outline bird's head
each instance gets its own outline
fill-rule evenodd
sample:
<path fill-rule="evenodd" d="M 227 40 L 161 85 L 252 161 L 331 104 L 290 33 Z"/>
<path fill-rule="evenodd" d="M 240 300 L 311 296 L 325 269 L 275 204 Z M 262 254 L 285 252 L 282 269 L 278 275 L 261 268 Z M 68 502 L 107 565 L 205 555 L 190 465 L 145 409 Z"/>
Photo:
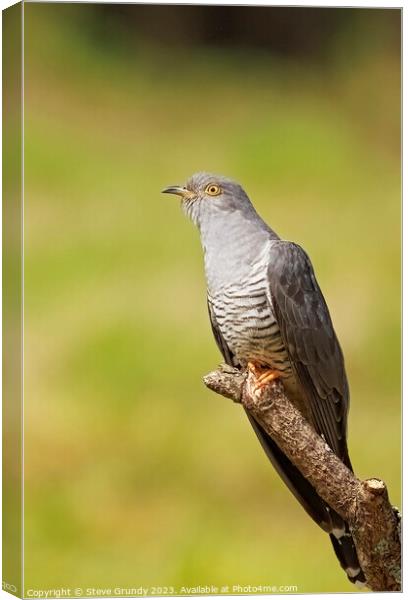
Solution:
<path fill-rule="evenodd" d="M 161 191 L 164 193 L 174 194 L 181 197 L 183 210 L 193 221 L 196 225 L 200 226 L 202 221 L 222 213 L 233 212 L 239 210 L 244 212 L 253 208 L 248 197 L 240 185 L 232 180 L 222 176 L 200 172 L 193 175 L 184 185 L 178 186 L 170 186 Z"/>

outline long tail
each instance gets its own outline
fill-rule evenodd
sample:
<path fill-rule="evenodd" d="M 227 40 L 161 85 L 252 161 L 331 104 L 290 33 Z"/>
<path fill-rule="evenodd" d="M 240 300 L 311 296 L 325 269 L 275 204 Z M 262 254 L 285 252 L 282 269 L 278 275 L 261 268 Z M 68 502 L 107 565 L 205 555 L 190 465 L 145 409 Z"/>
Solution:
<path fill-rule="evenodd" d="M 309 515 L 323 530 L 329 534 L 336 556 L 351 582 L 363 586 L 366 581 L 364 574 L 359 563 L 354 543 L 347 523 L 321 499 L 311 484 L 304 478 L 300 472 L 289 460 L 249 413 L 246 413 L 268 457 L 283 480 Z"/>

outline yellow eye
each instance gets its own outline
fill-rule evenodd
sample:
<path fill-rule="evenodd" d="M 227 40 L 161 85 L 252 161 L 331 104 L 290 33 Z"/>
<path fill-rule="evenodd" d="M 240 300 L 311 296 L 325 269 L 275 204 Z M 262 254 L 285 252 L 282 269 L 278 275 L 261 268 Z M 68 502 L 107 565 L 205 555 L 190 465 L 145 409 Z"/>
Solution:
<path fill-rule="evenodd" d="M 205 193 L 206 193 L 211 196 L 215 196 L 220 194 L 221 193 L 221 189 L 218 185 L 214 184 L 209 184 L 205 189 Z"/>

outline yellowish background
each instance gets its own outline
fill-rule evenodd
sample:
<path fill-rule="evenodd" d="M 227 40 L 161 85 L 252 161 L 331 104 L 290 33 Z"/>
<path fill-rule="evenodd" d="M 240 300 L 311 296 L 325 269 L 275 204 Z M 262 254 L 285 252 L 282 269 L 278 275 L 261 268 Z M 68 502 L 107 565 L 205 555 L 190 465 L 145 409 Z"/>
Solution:
<path fill-rule="evenodd" d="M 301 243 L 311 256 L 343 347 L 351 386 L 350 448 L 357 475 L 384 477 L 394 503 L 400 502 L 400 67 L 395 31 L 375 10 L 332 41 L 330 55 L 324 63 L 300 62 L 260 50 L 160 45 L 160 40 L 137 38 L 130 49 L 109 37 L 98 41 L 88 33 L 95 9 L 87 6 L 25 4 L 25 588 L 226 585 L 297 585 L 299 592 L 352 591 L 324 534 L 311 522 L 274 473 L 239 407 L 205 390 L 200 378 L 220 361 L 207 318 L 201 251 L 197 231 L 183 217 L 175 199 L 159 194 L 163 186 L 181 182 L 198 169 L 233 176 L 243 184 L 266 221 L 284 237 Z"/>

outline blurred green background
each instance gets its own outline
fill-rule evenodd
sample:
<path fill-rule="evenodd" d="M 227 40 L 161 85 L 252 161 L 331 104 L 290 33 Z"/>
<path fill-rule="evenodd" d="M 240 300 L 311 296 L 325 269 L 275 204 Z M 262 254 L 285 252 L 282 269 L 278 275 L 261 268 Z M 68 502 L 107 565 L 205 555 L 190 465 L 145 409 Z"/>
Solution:
<path fill-rule="evenodd" d="M 324 534 L 311 522 L 269 465 L 240 407 L 205 390 L 200 378 L 221 360 L 207 320 L 204 278 L 198 232 L 182 215 L 176 199 L 159 194 L 163 186 L 182 182 L 196 170 L 207 170 L 239 179 L 264 218 L 281 236 L 304 245 L 312 259 L 344 350 L 351 388 L 350 449 L 357 475 L 384 477 L 394 504 L 400 499 L 400 12 L 392 10 L 108 6 L 27 3 L 25 10 L 25 587 L 111 587 L 221 585 L 297 585 L 299 592 L 352 591 Z"/>

